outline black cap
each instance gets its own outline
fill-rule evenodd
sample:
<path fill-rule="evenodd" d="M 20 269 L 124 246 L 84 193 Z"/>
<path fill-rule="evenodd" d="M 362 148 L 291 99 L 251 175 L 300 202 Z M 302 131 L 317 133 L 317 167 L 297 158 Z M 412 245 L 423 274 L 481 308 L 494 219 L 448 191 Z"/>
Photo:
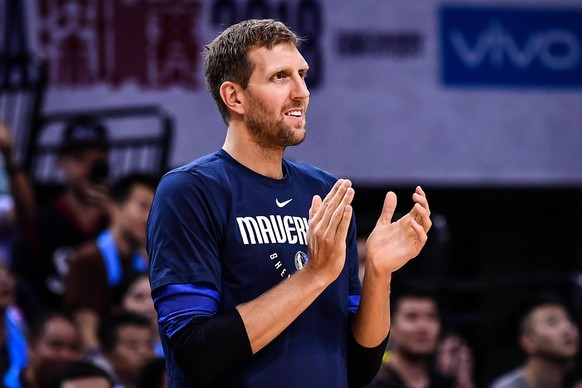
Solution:
<path fill-rule="evenodd" d="M 70 121 L 65 127 L 60 148 L 60 153 L 67 153 L 79 149 L 90 147 L 102 148 L 106 151 L 109 147 L 109 141 L 106 127 L 101 123 L 93 118 L 89 117 L 81 117 Z"/>

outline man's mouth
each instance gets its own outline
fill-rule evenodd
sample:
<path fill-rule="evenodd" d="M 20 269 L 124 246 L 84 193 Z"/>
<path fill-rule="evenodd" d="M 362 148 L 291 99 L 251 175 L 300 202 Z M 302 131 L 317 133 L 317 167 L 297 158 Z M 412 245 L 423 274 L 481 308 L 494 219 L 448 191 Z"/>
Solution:
<path fill-rule="evenodd" d="M 293 117 L 302 117 L 303 115 L 303 111 L 301 110 L 293 110 L 286 112 L 285 115 Z"/>

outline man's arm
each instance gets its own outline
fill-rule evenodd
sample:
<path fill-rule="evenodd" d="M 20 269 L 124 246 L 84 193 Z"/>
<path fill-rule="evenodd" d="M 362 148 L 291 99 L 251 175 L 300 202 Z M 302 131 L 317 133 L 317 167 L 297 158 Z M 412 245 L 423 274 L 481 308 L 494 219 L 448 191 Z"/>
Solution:
<path fill-rule="evenodd" d="M 309 254 L 309 261 L 305 268 L 251 302 L 236 307 L 244 323 L 249 340 L 254 354 L 268 344 L 293 322 L 325 289 L 332 282 L 338 277 L 345 263 L 346 247 L 346 238 L 352 214 L 351 204 L 354 194 L 350 181 L 339 179 L 323 202 L 319 196 L 315 196 L 309 213 L 310 219 L 309 229 L 307 235 Z"/>
<path fill-rule="evenodd" d="M 391 277 L 393 272 L 400 268 L 407 262 L 418 255 L 427 241 L 427 233 L 431 226 L 430 212 L 425 192 L 418 186 L 412 198 L 416 203 L 411 211 L 396 222 L 391 222 L 396 206 L 396 195 L 390 191 L 386 196 L 380 217 L 366 244 L 367 253 L 361 298 L 360 304 L 352 325 L 352 331 L 355 341 L 361 346 L 367 348 L 376 348 L 385 341 L 390 330 L 390 309 L 389 300 Z"/>
<path fill-rule="evenodd" d="M 16 212 L 17 221 L 22 225 L 32 222 L 36 214 L 36 201 L 31 183 L 26 173 L 18 164 L 15 153 L 13 140 L 8 127 L 0 120 L 0 152 L 4 160 L 4 165 L 10 185 L 10 192 L 13 199 Z"/>
<path fill-rule="evenodd" d="M 161 329 L 170 340 L 170 345 L 182 370 L 196 384 L 205 386 L 220 378 L 229 365 L 235 365 L 266 346 L 293 322 L 340 274 L 344 266 L 346 254 L 346 238 L 352 216 L 351 202 L 354 194 L 350 181 L 339 179 L 323 201 L 318 195 L 314 197 L 309 213 L 310 225 L 307 235 L 309 254 L 309 260 L 304 269 L 297 272 L 254 300 L 237 306 L 235 310 L 217 313 L 212 306 L 216 297 L 211 292 L 188 285 L 181 285 L 162 287 L 154 293 L 154 300 L 161 318 Z M 192 311 L 194 304 L 199 311 Z M 200 311 L 200 306 L 208 306 Z M 204 360 L 203 367 L 199 360 Z"/>

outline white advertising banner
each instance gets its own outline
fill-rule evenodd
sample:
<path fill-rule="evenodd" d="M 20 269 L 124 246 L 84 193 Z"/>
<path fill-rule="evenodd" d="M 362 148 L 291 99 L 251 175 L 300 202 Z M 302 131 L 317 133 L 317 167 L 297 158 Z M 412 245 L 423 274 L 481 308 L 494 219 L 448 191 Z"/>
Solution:
<path fill-rule="evenodd" d="M 170 164 L 178 165 L 220 148 L 226 129 L 204 85 L 201 57 L 203 46 L 228 24 L 249 17 L 280 18 L 309 40 L 301 49 L 311 66 L 309 78 L 311 95 L 307 124 L 308 136 L 303 144 L 288 150 L 287 156 L 310 163 L 363 184 L 429 184 L 447 186 L 582 185 L 582 1 L 513 1 L 509 2 L 377 0 L 199 0 L 28 0 L 27 9 L 33 49 L 46 55 L 50 65 L 49 87 L 44 112 L 157 103 L 175 117 L 176 129 Z"/>

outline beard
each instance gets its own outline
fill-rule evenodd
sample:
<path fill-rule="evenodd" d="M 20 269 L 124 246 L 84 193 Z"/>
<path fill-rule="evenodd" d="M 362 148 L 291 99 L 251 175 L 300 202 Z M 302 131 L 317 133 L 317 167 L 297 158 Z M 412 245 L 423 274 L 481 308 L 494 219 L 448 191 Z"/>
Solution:
<path fill-rule="evenodd" d="M 284 118 L 276 119 L 276 115 L 272 114 L 262 102 L 249 93 L 252 108 L 245 116 L 245 121 L 255 142 L 261 146 L 272 148 L 282 148 L 297 145 L 303 142 L 306 136 L 306 129 L 304 123 L 298 123 L 293 126 L 285 122 Z M 297 106 L 305 111 L 303 105 Z M 291 106 L 284 109 L 287 110 L 295 106 Z"/>

